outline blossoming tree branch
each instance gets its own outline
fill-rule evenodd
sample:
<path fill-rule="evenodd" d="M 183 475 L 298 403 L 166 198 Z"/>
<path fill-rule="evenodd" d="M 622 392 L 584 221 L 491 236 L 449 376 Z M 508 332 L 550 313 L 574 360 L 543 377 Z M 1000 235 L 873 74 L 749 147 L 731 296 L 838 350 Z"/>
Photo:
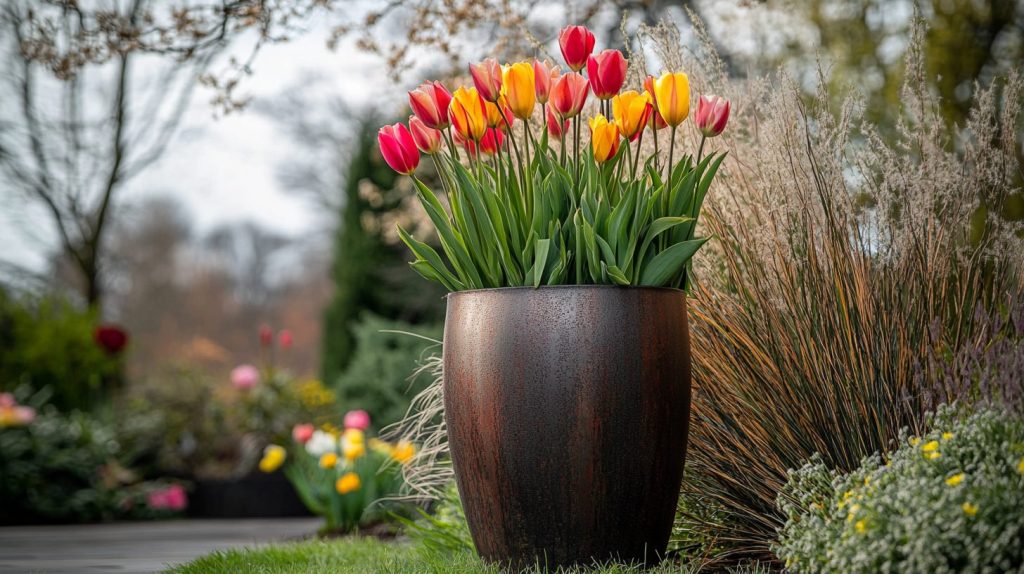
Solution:
<path fill-rule="evenodd" d="M 694 120 L 702 138 L 696 153 L 676 153 L 677 129 L 690 116 L 691 98 L 687 74 L 671 70 L 656 78 L 648 76 L 641 91 L 623 89 L 629 63 L 619 50 L 604 50 L 594 55 L 595 36 L 582 25 L 562 29 L 558 39 L 568 73 L 547 61 L 524 61 L 501 66 L 493 58 L 469 66 L 474 86 L 460 86 L 452 93 L 439 82 L 427 82 L 408 94 L 413 114 L 407 123 L 382 127 L 377 135 L 383 157 L 395 171 L 413 177 L 423 206 L 436 228 L 447 262 L 431 247 L 399 229 L 400 236 L 416 256 L 411 266 L 427 279 L 437 281 L 452 291 L 494 287 L 587 284 L 687 287 L 691 257 L 709 238 L 695 236 L 695 227 L 708 189 L 726 154 L 703 154 L 705 141 L 722 133 L 729 117 L 730 102 L 713 94 L 699 97 Z M 434 163 L 447 204 L 415 174 L 423 153 Z M 598 112 L 588 119 L 589 145 L 582 145 L 583 113 L 592 91 Z M 667 163 L 661 162 L 658 148 L 668 145 Z M 653 140 L 653 146 L 643 147 L 645 137 Z"/>

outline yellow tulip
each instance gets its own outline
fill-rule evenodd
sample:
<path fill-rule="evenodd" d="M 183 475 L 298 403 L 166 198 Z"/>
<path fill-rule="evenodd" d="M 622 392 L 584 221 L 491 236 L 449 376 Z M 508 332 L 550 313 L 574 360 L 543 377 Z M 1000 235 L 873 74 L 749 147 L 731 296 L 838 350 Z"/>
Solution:
<path fill-rule="evenodd" d="M 414 445 L 407 441 L 401 441 L 392 449 L 391 456 L 397 461 L 404 464 L 409 461 L 415 454 L 416 450 Z"/>
<path fill-rule="evenodd" d="M 362 443 L 345 442 L 342 446 L 342 452 L 346 460 L 351 461 L 361 457 L 365 454 L 366 450 L 365 445 Z"/>
<path fill-rule="evenodd" d="M 599 163 L 603 163 L 616 155 L 619 145 L 619 131 L 615 124 L 610 123 L 603 115 L 599 114 L 589 120 L 589 124 L 591 131 L 591 142 L 595 160 Z"/>
<path fill-rule="evenodd" d="M 352 443 L 364 444 L 365 440 L 365 434 L 362 430 L 355 428 L 346 429 L 342 435 L 342 439 Z"/>
<path fill-rule="evenodd" d="M 333 453 L 325 453 L 320 457 L 319 461 L 319 465 L 321 468 L 328 469 L 333 468 L 337 464 L 338 458 L 337 454 Z"/>
<path fill-rule="evenodd" d="M 282 466 L 286 458 L 286 450 L 282 447 L 278 445 L 268 445 L 264 451 L 264 455 L 259 463 L 259 467 L 262 472 L 268 473 L 273 472 Z"/>
<path fill-rule="evenodd" d="M 475 88 L 460 87 L 453 94 L 449 109 L 450 118 L 457 132 L 467 140 L 478 141 L 483 137 L 487 126 L 487 121 L 485 103 Z"/>
<path fill-rule="evenodd" d="M 676 73 L 665 73 L 654 82 L 655 99 L 658 110 L 666 123 L 670 126 L 675 127 L 681 124 L 688 116 L 690 105 L 690 94 L 688 77 L 685 73 L 680 72 Z"/>
<path fill-rule="evenodd" d="M 347 472 L 338 479 L 335 484 L 336 491 L 340 494 L 344 495 L 357 490 L 361 487 L 361 481 L 358 474 L 354 472 Z"/>
<path fill-rule="evenodd" d="M 535 76 L 533 66 L 528 62 L 519 62 L 506 67 L 503 71 L 502 91 L 513 114 L 519 119 L 528 120 L 532 115 L 536 102 Z"/>
<path fill-rule="evenodd" d="M 647 93 L 641 94 L 636 91 L 630 90 L 617 95 L 612 98 L 612 110 L 616 126 L 623 137 L 631 140 L 645 127 L 652 110 L 651 98 Z"/>

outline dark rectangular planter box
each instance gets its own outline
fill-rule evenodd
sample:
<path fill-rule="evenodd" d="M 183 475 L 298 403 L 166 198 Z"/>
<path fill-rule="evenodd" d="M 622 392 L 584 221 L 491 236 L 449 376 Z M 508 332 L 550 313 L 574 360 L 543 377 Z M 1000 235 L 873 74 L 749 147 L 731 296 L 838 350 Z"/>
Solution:
<path fill-rule="evenodd" d="M 254 473 L 238 479 L 194 479 L 193 488 L 189 493 L 188 516 L 198 518 L 260 518 L 312 516 L 296 494 L 291 484 L 281 472 L 267 473 Z"/>

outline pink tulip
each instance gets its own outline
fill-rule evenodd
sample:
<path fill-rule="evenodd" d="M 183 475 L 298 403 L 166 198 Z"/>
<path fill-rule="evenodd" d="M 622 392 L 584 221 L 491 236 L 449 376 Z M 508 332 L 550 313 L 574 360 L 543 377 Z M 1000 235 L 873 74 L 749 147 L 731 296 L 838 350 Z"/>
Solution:
<path fill-rule="evenodd" d="M 501 67 L 495 58 L 489 58 L 477 64 L 471 64 L 469 69 L 475 85 L 479 94 L 485 101 L 492 102 L 497 102 L 501 93 L 502 81 L 502 72 Z"/>
<path fill-rule="evenodd" d="M 246 364 L 239 366 L 232 370 L 230 376 L 232 384 L 236 389 L 243 390 L 247 390 L 253 388 L 259 382 L 260 376 L 259 370 L 254 366 Z"/>
<path fill-rule="evenodd" d="M 567 26 L 559 33 L 559 43 L 561 51 L 566 63 L 572 71 L 578 72 L 587 64 L 587 60 L 593 50 L 595 43 L 595 35 L 583 26 Z"/>
<path fill-rule="evenodd" d="M 435 154 L 440 150 L 442 134 L 439 130 L 430 127 L 423 122 L 419 117 L 414 115 L 410 116 L 409 123 L 411 134 L 417 148 L 422 152 L 429 155 Z"/>
<path fill-rule="evenodd" d="M 590 87 L 588 80 L 578 73 L 567 73 L 558 78 L 552 87 L 549 104 L 562 120 L 571 119 L 580 113 L 586 101 Z"/>
<path fill-rule="evenodd" d="M 364 410 L 353 410 L 346 413 L 343 424 L 346 429 L 353 429 L 366 430 L 370 425 L 370 415 Z"/>
<path fill-rule="evenodd" d="M 621 52 L 617 50 L 605 50 L 597 55 L 589 58 L 587 64 L 587 70 L 591 86 L 596 97 L 602 100 L 610 99 L 618 93 L 625 81 L 627 68 L 627 63 Z"/>
<path fill-rule="evenodd" d="M 705 138 L 715 137 L 723 132 L 728 120 L 730 112 L 730 102 L 722 97 L 708 94 L 700 96 L 694 120 L 697 127 Z"/>
<path fill-rule="evenodd" d="M 411 134 L 405 125 L 398 123 L 393 125 L 380 128 L 378 135 L 378 141 L 382 155 L 390 167 L 400 174 L 411 175 L 417 167 L 420 159 L 418 150 Z"/>
<path fill-rule="evenodd" d="M 448 109 L 453 95 L 439 82 L 425 83 L 415 90 L 409 92 L 409 103 L 415 115 L 428 127 L 435 129 L 446 129 L 450 124 Z"/>
<path fill-rule="evenodd" d="M 298 424 L 293 427 L 292 436 L 296 443 L 304 445 L 309 441 L 315 432 L 315 428 L 313 424 L 305 423 L 307 424 Z"/>
<path fill-rule="evenodd" d="M 560 74 L 558 66 L 553 66 L 547 59 L 543 62 L 535 59 L 533 63 L 535 82 L 535 88 L 537 101 L 542 104 L 546 104 L 549 98 L 552 82 L 560 76 Z"/>

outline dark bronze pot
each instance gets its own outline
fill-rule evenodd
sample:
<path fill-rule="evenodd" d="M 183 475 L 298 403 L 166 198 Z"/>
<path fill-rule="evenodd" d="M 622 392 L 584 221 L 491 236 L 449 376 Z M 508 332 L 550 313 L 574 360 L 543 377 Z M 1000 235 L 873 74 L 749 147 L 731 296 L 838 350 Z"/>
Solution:
<path fill-rule="evenodd" d="M 596 286 L 488 289 L 450 293 L 444 334 L 445 416 L 455 474 L 474 542 L 482 558 L 518 569 L 539 563 L 552 568 L 603 561 L 637 562 L 651 565 L 663 558 L 673 521 L 685 459 L 690 407 L 690 363 L 686 296 L 675 289 Z"/>

